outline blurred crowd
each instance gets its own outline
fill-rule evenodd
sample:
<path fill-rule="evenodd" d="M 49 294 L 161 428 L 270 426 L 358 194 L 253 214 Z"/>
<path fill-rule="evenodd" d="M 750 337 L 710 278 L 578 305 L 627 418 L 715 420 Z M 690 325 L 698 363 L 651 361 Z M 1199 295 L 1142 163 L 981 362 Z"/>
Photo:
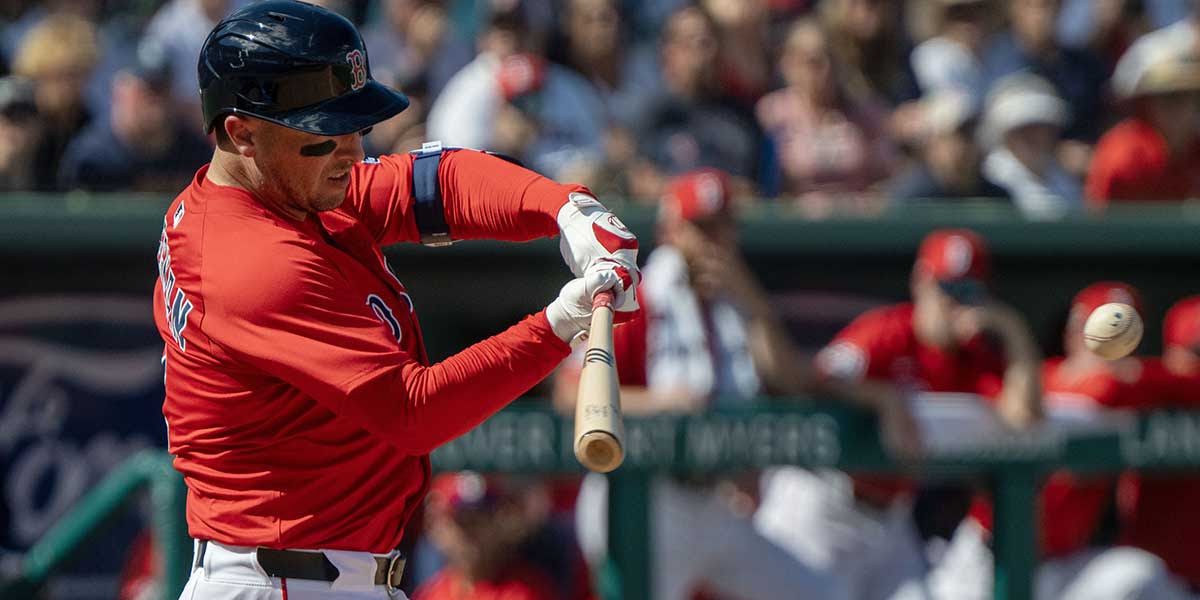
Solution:
<path fill-rule="evenodd" d="M 1052 219 L 1105 207 L 1110 200 L 1179 201 L 1200 196 L 1200 178 L 1192 174 L 1200 161 L 1200 43 L 1200 3 L 1189 0 L 418 0 L 320 0 L 361 25 L 374 77 L 409 94 L 413 106 L 369 134 L 371 154 L 411 151 L 427 140 L 506 153 L 552 179 L 586 183 L 602 196 L 656 202 L 670 177 L 705 167 L 728 173 L 738 203 L 768 199 L 812 215 L 875 212 L 916 200 L 980 200 L 1010 205 L 1030 219 Z M 197 107 L 196 64 L 199 46 L 217 19 L 248 0 L 10 0 L 0 11 L 0 190 L 178 191 L 209 154 Z"/>

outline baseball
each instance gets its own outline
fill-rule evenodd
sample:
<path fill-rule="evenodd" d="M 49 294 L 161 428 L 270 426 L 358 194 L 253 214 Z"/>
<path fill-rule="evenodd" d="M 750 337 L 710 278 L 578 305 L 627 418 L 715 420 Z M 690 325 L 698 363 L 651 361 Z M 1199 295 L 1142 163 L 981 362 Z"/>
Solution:
<path fill-rule="evenodd" d="M 1142 337 L 1144 329 L 1141 317 L 1132 306 L 1121 303 L 1107 303 L 1096 308 L 1088 317 L 1084 326 L 1084 336 L 1087 347 L 1094 353 L 1108 360 L 1114 360 L 1125 357 L 1136 348 Z"/>

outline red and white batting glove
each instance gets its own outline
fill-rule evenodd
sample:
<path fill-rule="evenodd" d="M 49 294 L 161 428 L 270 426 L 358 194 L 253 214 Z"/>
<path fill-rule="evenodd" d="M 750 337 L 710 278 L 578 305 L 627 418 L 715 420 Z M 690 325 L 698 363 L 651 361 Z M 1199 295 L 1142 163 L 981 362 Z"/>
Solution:
<path fill-rule="evenodd" d="M 614 323 L 621 323 L 630 320 L 638 309 L 635 291 L 640 279 L 640 272 L 637 266 L 638 241 L 631 231 L 614 215 L 605 208 L 596 198 L 585 192 L 573 192 L 568 195 L 569 201 L 558 211 L 557 220 L 560 230 L 560 249 L 565 262 L 576 277 L 583 277 L 591 269 L 613 269 L 622 279 L 614 289 Z"/>
<path fill-rule="evenodd" d="M 570 343 L 582 338 L 590 328 L 594 297 L 599 292 L 608 290 L 614 293 L 613 307 L 623 300 L 628 301 L 633 296 L 632 287 L 627 292 L 623 289 L 629 284 L 630 276 L 626 269 L 612 262 L 598 262 L 582 276 L 570 281 L 562 288 L 559 295 L 545 310 L 547 319 L 556 335 L 565 342 Z M 614 310 L 614 322 L 623 313 L 627 318 L 632 318 L 633 312 L 620 313 Z M 636 299 L 632 302 L 636 308 Z"/>

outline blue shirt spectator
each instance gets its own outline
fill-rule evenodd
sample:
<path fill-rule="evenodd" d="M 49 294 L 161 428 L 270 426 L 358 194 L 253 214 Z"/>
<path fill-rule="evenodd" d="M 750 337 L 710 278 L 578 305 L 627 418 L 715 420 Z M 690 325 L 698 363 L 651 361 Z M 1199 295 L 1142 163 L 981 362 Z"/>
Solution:
<path fill-rule="evenodd" d="M 1103 113 L 1107 74 L 1103 63 L 1090 52 L 1063 47 L 1056 39 L 1056 26 L 1059 9 L 1059 0 L 1012 0 L 1009 4 L 1010 29 L 995 36 L 984 52 L 983 59 L 985 79 L 992 83 L 1003 76 L 1026 70 L 1054 83 L 1059 94 L 1071 109 L 1072 117 L 1064 131 L 1064 138 L 1093 142 L 1104 128 Z"/>

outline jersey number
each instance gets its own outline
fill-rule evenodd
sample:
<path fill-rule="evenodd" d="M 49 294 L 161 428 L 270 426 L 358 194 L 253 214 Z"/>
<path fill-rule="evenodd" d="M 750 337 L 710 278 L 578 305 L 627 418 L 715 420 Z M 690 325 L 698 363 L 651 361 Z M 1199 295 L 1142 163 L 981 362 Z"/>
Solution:
<path fill-rule="evenodd" d="M 368 294 L 366 303 L 375 313 L 380 320 L 389 327 L 397 343 L 400 343 L 402 336 L 402 330 L 398 321 L 389 306 L 378 296 L 374 294 Z"/>

